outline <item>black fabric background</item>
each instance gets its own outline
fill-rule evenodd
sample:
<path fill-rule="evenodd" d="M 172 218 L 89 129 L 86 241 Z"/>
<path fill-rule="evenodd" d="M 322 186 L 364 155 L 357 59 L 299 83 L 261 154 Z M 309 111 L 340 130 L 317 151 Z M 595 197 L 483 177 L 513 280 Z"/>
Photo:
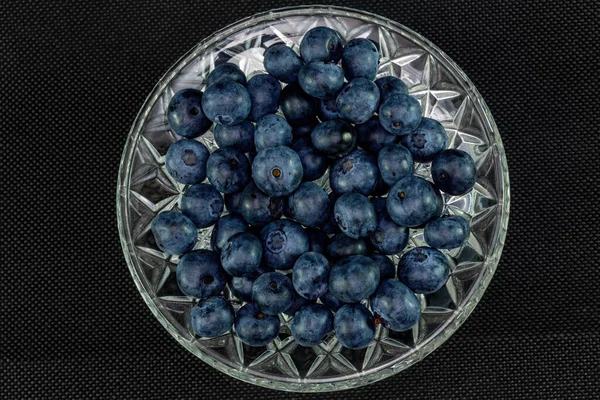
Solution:
<path fill-rule="evenodd" d="M 0 398 L 279 399 L 306 399 L 316 395 L 286 394 L 241 383 L 210 368 L 179 346 L 153 317 L 136 290 L 124 260 L 118 238 L 115 213 L 115 189 L 120 156 L 128 131 L 147 94 L 166 70 L 194 44 L 216 30 L 249 15 L 295 2 L 266 0 L 233 2 L 211 1 L 91 2 L 3 1 L 0 5 L 0 151 L 1 244 L 0 307 Z M 450 55 L 467 73 L 487 101 L 502 134 L 509 162 L 511 186 L 511 218 L 506 246 L 498 271 L 483 299 L 467 322 L 444 346 L 407 371 L 378 383 L 348 392 L 331 393 L 319 398 L 340 399 L 380 398 L 385 399 L 592 399 L 600 397 L 599 234 L 598 195 L 599 131 L 598 70 L 600 6 L 594 1 L 382 1 L 342 2 L 393 19 L 423 34 Z"/>

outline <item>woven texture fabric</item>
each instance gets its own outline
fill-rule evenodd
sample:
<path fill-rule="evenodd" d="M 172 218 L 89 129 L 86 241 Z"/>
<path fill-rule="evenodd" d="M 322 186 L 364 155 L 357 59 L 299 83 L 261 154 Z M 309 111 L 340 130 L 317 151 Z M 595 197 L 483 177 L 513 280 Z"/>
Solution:
<path fill-rule="evenodd" d="M 594 1 L 477 1 L 329 2 L 370 11 L 399 22 L 426 36 L 460 65 L 482 93 L 500 129 L 508 158 L 511 186 L 511 217 L 505 250 L 493 281 L 474 313 L 450 340 L 426 359 L 396 376 L 360 389 L 323 396 L 286 394 L 241 383 L 209 367 L 179 346 L 153 317 L 134 286 L 120 248 L 115 217 L 115 190 L 120 157 L 128 131 L 147 94 L 166 70 L 193 45 L 217 29 L 257 12 L 295 4 L 289 1 L 155 2 L 5 2 L 0 5 L 0 76 L 2 121 L 0 125 L 2 229 L 0 235 L 2 263 L 0 323 L 0 398 L 277 399 L 281 398 L 380 399 L 595 399 L 600 397 L 600 320 L 598 316 L 600 268 L 598 195 L 600 184 L 596 170 L 600 140 L 597 86 L 600 5 Z"/>

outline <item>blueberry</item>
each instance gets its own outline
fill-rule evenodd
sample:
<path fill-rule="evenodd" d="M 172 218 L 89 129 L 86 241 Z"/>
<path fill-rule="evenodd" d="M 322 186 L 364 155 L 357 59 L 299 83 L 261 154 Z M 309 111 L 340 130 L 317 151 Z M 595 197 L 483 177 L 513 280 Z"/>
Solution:
<path fill-rule="evenodd" d="M 334 328 L 335 334 L 338 340 L 344 347 L 355 350 L 362 349 L 368 346 L 375 337 L 375 327 L 373 315 L 366 307 L 361 304 L 346 304 L 337 311 L 334 317 Z"/>
<path fill-rule="evenodd" d="M 278 220 L 270 223 L 263 228 L 260 233 L 261 239 L 263 243 L 263 262 L 269 267 L 282 270 L 291 269 L 299 256 L 307 252 L 309 247 L 308 237 L 301 225 L 294 221 L 290 220 Z"/>
<path fill-rule="evenodd" d="M 397 225 L 388 215 L 387 211 L 384 211 L 378 214 L 378 219 L 376 229 L 371 233 L 369 238 L 371 243 L 376 250 L 384 254 L 392 255 L 400 252 L 407 246 L 409 238 L 409 229 L 406 227 Z"/>
<path fill-rule="evenodd" d="M 207 87 L 218 83 L 231 82 L 235 82 L 245 86 L 247 82 L 245 74 L 243 73 L 237 65 L 230 63 L 226 63 L 216 66 L 209 74 L 206 83 Z"/>
<path fill-rule="evenodd" d="M 361 239 L 354 239 L 349 237 L 342 233 L 339 233 L 332 237 L 327 248 L 327 252 L 330 258 L 334 260 L 353 255 L 363 255 L 367 253 L 366 243 Z"/>
<path fill-rule="evenodd" d="M 304 92 L 318 99 L 327 99 L 335 97 L 341 89 L 344 82 L 344 73 L 340 67 L 332 63 L 321 61 L 312 61 L 305 64 L 300 70 L 298 78 L 298 82 Z"/>
<path fill-rule="evenodd" d="M 326 27 L 315 27 L 307 32 L 303 38 L 300 45 L 300 53 L 304 62 L 310 62 L 316 60 L 337 62 L 341 59 L 343 47 L 343 43 L 341 38 L 337 32 L 330 28 Z"/>
<path fill-rule="evenodd" d="M 441 152 L 435 159 L 432 164 L 431 170 L 432 178 L 439 189 L 448 194 L 453 195 L 461 195 L 469 192 L 473 187 L 476 181 L 476 166 L 471 156 L 467 153 L 461 150 L 453 149 L 449 149 Z"/>
<path fill-rule="evenodd" d="M 236 277 L 240 277 L 248 274 L 258 268 L 262 259 L 262 243 L 259 238 L 247 232 L 243 232 L 234 235 L 230 238 L 227 244 L 222 249 L 220 256 L 221 265 L 229 275 Z"/>
<path fill-rule="evenodd" d="M 258 74 L 249 79 L 247 84 L 247 88 L 251 101 L 251 110 L 248 119 L 255 122 L 264 115 L 273 114 L 277 111 L 282 88 L 280 82 L 274 77 L 268 74 Z"/>
<path fill-rule="evenodd" d="M 309 251 L 318 253 L 326 255 L 326 249 L 328 244 L 329 238 L 327 234 L 324 231 L 316 229 L 306 229 L 306 233 L 308 237 L 309 241 Z"/>
<path fill-rule="evenodd" d="M 383 254 L 378 253 L 374 253 L 369 256 L 377 265 L 379 269 L 380 273 L 380 282 L 389 279 L 394 279 L 396 275 L 396 271 L 394 263 L 389 257 Z"/>
<path fill-rule="evenodd" d="M 329 179 L 332 190 L 338 194 L 343 194 L 352 192 L 356 192 L 366 196 L 372 193 L 376 186 L 379 176 L 376 158 L 372 155 L 364 150 L 360 149 L 356 149 L 345 156 L 335 161 L 330 170 L 330 174 Z"/>
<path fill-rule="evenodd" d="M 320 226 L 321 230 L 327 234 L 335 234 L 341 232 L 340 228 L 335 220 L 334 209 L 334 205 L 336 197 L 333 200 L 331 195 L 335 193 L 331 192 L 329 196 L 330 200 L 330 208 L 328 212 L 328 216 L 324 223 Z"/>
<path fill-rule="evenodd" d="M 375 83 L 370 80 L 363 78 L 355 78 L 338 94 L 336 101 L 336 105 L 338 109 L 338 115 L 343 119 L 359 125 L 369 120 L 377 110 L 380 98 L 379 91 Z"/>
<path fill-rule="evenodd" d="M 429 246 L 439 249 L 448 249 L 460 247 L 467 241 L 470 233 L 470 228 L 469 223 L 464 217 L 454 215 L 456 216 L 447 216 L 432 220 L 425 225 L 424 234 L 424 239 Z"/>
<path fill-rule="evenodd" d="M 365 78 L 370 80 L 374 80 L 379 66 L 379 52 L 374 43 L 370 40 L 362 38 L 355 38 L 346 43 L 343 50 L 342 59 L 342 64 L 346 78 L 350 81 L 355 78 Z"/>
<path fill-rule="evenodd" d="M 339 119 L 322 122 L 314 128 L 311 134 L 312 143 L 315 149 L 326 155 L 333 157 L 339 157 L 344 155 L 351 151 L 356 146 L 357 138 L 354 128 L 349 124 Z"/>
<path fill-rule="evenodd" d="M 296 152 L 289 148 L 284 146 L 270 147 L 260 151 L 252 163 L 252 174 L 257 185 L 262 191 L 270 195 L 277 196 L 287 196 L 297 189 L 302 181 L 303 175 L 302 165 L 299 157 Z"/>
<path fill-rule="evenodd" d="M 202 108 L 206 116 L 212 121 L 220 124 L 227 125 L 239 124 L 248 117 L 251 107 L 251 99 L 245 87 L 236 82 L 229 81 L 214 84 L 206 89 L 202 98 Z"/>
<path fill-rule="evenodd" d="M 252 288 L 255 280 L 260 276 L 265 273 L 274 271 L 271 268 L 260 266 L 250 273 L 240 277 L 231 277 L 229 283 L 229 287 L 234 296 L 238 298 L 239 300 L 247 302 L 252 302 Z"/>
<path fill-rule="evenodd" d="M 190 322 L 193 332 L 202 337 L 215 337 L 223 334 L 228 331 L 232 327 L 234 320 L 234 310 L 230 303 L 222 297 L 211 297 L 201 301 L 190 310 Z"/>
<path fill-rule="evenodd" d="M 321 302 L 334 312 L 338 311 L 345 303 L 344 303 L 339 300 L 328 291 L 325 294 L 320 297 Z"/>
<path fill-rule="evenodd" d="M 346 257 L 337 262 L 330 270 L 329 281 L 329 291 L 337 298 L 341 301 L 347 303 L 355 303 L 367 298 L 375 291 L 379 283 L 380 277 L 379 269 L 376 264 L 371 258 L 361 255 L 355 255 Z"/>
<path fill-rule="evenodd" d="M 329 207 L 330 205 L 328 196 L 322 188 L 313 182 L 304 182 L 288 197 L 288 204 L 292 217 L 301 224 L 308 227 L 317 227 L 321 225 L 328 216 Z"/>
<path fill-rule="evenodd" d="M 299 295 L 295 292 L 294 299 L 291 306 L 285 311 L 284 310 L 284 314 L 291 316 L 295 316 L 296 313 L 302 308 L 308 305 L 316 303 L 314 301 L 310 300 L 307 299 Z"/>
<path fill-rule="evenodd" d="M 443 205 L 440 193 L 431 183 L 419 177 L 411 176 L 402 179 L 395 184 L 390 190 L 387 200 L 387 210 L 391 219 L 399 225 L 410 227 L 417 227 L 423 225 L 433 218 L 440 217 Z"/>
<path fill-rule="evenodd" d="M 197 228 L 204 228 L 213 225 L 219 218 L 223 210 L 224 203 L 223 198 L 219 192 L 212 185 L 202 183 L 190 186 L 185 190 L 180 203 L 182 213 L 189 217 L 193 221 Z"/>
<path fill-rule="evenodd" d="M 334 120 L 339 118 L 336 103 L 336 97 L 328 99 L 320 99 L 318 103 L 318 109 L 317 111 L 319 119 L 322 121 Z"/>
<path fill-rule="evenodd" d="M 217 124 L 214 130 L 214 137 L 215 141 L 219 147 L 233 147 L 244 153 L 251 151 L 254 147 L 254 142 L 255 128 L 253 124 L 248 121 L 244 121 L 235 125 L 227 125 Z"/>
<path fill-rule="evenodd" d="M 330 266 L 327 258 L 321 254 L 313 252 L 309 252 L 300 256 L 295 263 L 293 269 L 293 276 L 292 280 L 294 288 L 298 294 L 310 300 L 314 300 L 320 297 L 327 291 Z"/>
<path fill-rule="evenodd" d="M 254 226 L 263 226 L 272 221 L 279 219 L 283 214 L 283 210 L 285 199 L 280 197 L 272 196 L 268 195 L 261 191 L 255 183 L 251 182 L 243 191 L 240 200 L 240 208 L 242 216 L 248 223 Z"/>
<path fill-rule="evenodd" d="M 368 198 L 358 193 L 346 193 L 337 200 L 334 207 L 334 212 L 335 218 L 342 232 L 347 236 L 356 239 L 369 236 L 375 229 L 377 225 L 377 219 L 373 205 Z"/>
<path fill-rule="evenodd" d="M 424 163 L 432 161 L 446 146 L 447 136 L 445 129 L 438 121 L 427 118 L 422 118 L 421 122 L 414 132 L 401 137 L 401 142 L 411 153 L 415 161 Z"/>
<path fill-rule="evenodd" d="M 357 124 L 355 128 L 357 132 L 358 140 L 358 145 L 375 156 L 380 151 L 383 146 L 387 144 L 396 143 L 398 139 L 398 137 L 386 131 L 381 125 L 377 116 L 373 116 L 367 121 L 361 124 Z"/>
<path fill-rule="evenodd" d="M 316 114 L 316 106 L 314 98 L 305 93 L 297 83 L 294 83 L 286 86 L 282 91 L 280 102 L 281 109 L 286 119 L 290 125 L 294 127 L 297 126 L 307 125 L 314 121 Z"/>
<path fill-rule="evenodd" d="M 280 325 L 280 321 L 278 317 L 274 315 L 268 315 L 260 311 L 254 304 L 248 303 L 238 310 L 235 320 L 235 331 L 240 340 L 247 345 L 255 347 L 265 346 L 275 339 L 279 333 Z"/>
<path fill-rule="evenodd" d="M 449 274 L 449 263 L 445 255 L 438 250 L 427 247 L 416 247 L 403 255 L 398 264 L 398 279 L 414 292 L 419 293 L 427 294 L 435 292 L 441 288 L 447 281 Z"/>
<path fill-rule="evenodd" d="M 396 135 L 405 135 L 409 134 L 417 128 L 421 122 L 422 116 L 422 110 L 418 101 L 408 95 L 398 94 L 391 94 L 381 104 L 379 108 L 379 119 L 382 126 L 389 132 Z"/>
<path fill-rule="evenodd" d="M 278 272 L 271 272 L 261 275 L 254 283 L 252 293 L 253 303 L 263 312 L 270 315 L 276 315 L 285 311 L 292 305 L 294 298 L 294 291 L 292 283 L 288 277 Z"/>
<path fill-rule="evenodd" d="M 225 206 L 229 214 L 241 215 L 241 211 L 240 202 L 242 191 L 237 191 L 239 192 L 229 193 L 224 195 Z"/>
<path fill-rule="evenodd" d="M 420 302 L 413 292 L 401 282 L 391 279 L 389 279 L 382 282 L 376 292 L 371 298 L 371 306 L 375 314 L 381 318 L 381 323 L 386 327 L 395 331 L 404 331 L 409 329 L 418 323 L 420 316 Z"/>
<path fill-rule="evenodd" d="M 413 158 L 410 151 L 398 144 L 386 144 L 381 150 L 378 155 L 378 163 L 379 171 L 383 180 L 386 184 L 391 186 L 401 179 L 408 176 L 412 175 L 413 171 Z"/>
<path fill-rule="evenodd" d="M 316 151 L 312 146 L 310 139 L 299 139 L 292 145 L 292 149 L 298 154 L 302 165 L 303 173 L 303 181 L 313 181 L 324 175 L 328 167 L 328 161 L 325 156 Z"/>
<path fill-rule="evenodd" d="M 220 264 L 217 253 L 207 250 L 197 250 L 186 254 L 180 258 L 176 271 L 176 277 L 178 285 L 182 293 L 188 296 L 201 299 L 219 295 L 223 290 L 227 281 L 227 276 Z"/>
<path fill-rule="evenodd" d="M 157 245 L 160 250 L 168 254 L 184 254 L 192 250 L 196 243 L 198 233 L 197 228 L 191 220 L 183 214 L 173 211 L 164 211 L 155 216 L 152 222 L 151 229 Z"/>
<path fill-rule="evenodd" d="M 178 182 L 185 184 L 201 183 L 206 177 L 207 169 L 207 161 L 209 158 L 209 152 L 205 145 L 194 140 L 188 139 L 183 139 L 175 142 L 169 147 L 165 157 L 165 165 L 168 173 Z"/>
<path fill-rule="evenodd" d="M 212 123 L 205 115 L 201 106 L 202 92 L 194 89 L 184 89 L 175 94 L 169 103 L 167 114 L 167 118 L 170 128 L 177 134 L 186 138 L 193 138 L 201 136 L 211 127 Z"/>
<path fill-rule="evenodd" d="M 211 247 L 215 252 L 220 252 L 224 246 L 228 243 L 230 237 L 238 233 L 248 231 L 248 226 L 240 216 L 234 215 L 227 215 L 222 217 L 216 222 L 211 235 Z"/>
<path fill-rule="evenodd" d="M 298 74 L 303 64 L 303 63 L 299 56 L 289 47 L 283 44 L 276 44 L 267 49 L 264 55 L 264 66 L 266 71 L 271 75 L 281 81 L 287 83 L 297 82 Z"/>
<path fill-rule="evenodd" d="M 330 310 L 325 306 L 321 304 L 312 304 L 301 308 L 296 314 L 290 325 L 290 329 L 295 342 L 305 347 L 311 347 L 320 344 L 328 333 L 332 331 L 333 327 L 333 316 Z"/>
<path fill-rule="evenodd" d="M 250 164 L 245 154 L 233 148 L 226 147 L 215 150 L 208 159 L 207 166 L 208 179 L 213 186 L 221 193 L 232 193 L 237 192 L 243 189 L 250 179 Z"/>
<path fill-rule="evenodd" d="M 380 91 L 380 102 L 384 102 L 390 95 L 397 94 L 408 95 L 409 93 L 408 87 L 405 85 L 403 81 L 396 77 L 392 76 L 386 76 L 375 80 L 375 83 L 378 87 Z"/>
<path fill-rule="evenodd" d="M 258 152 L 268 147 L 287 146 L 291 144 L 292 140 L 292 128 L 283 117 L 275 114 L 268 114 L 257 120 L 256 129 L 254 140 L 255 145 Z"/>

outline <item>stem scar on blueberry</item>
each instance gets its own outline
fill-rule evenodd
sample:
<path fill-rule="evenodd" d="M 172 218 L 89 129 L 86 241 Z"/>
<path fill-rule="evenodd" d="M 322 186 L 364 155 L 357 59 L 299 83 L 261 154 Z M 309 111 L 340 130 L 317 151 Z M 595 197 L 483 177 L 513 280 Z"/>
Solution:
<path fill-rule="evenodd" d="M 403 192 L 398 192 L 398 197 L 401 199 L 405 198 L 405 193 Z"/>
<path fill-rule="evenodd" d="M 277 168 L 276 168 L 272 170 L 272 175 L 277 178 L 279 178 L 282 174 L 281 170 Z"/>
<path fill-rule="evenodd" d="M 254 270 L 251 274 L 251 276 L 256 278 L 257 277 L 259 276 L 259 272 L 258 270 Z"/>
<path fill-rule="evenodd" d="M 207 285 L 211 284 L 214 280 L 214 277 L 209 275 L 208 275 L 203 278 L 203 283 Z"/>
<path fill-rule="evenodd" d="M 396 127 L 400 127 L 401 125 L 401 123 L 397 121 L 393 123 L 393 126 Z"/>
<path fill-rule="evenodd" d="M 329 47 L 329 50 L 334 50 L 335 47 L 333 43 L 330 43 L 328 47 Z"/>
<path fill-rule="evenodd" d="M 276 282 L 271 282 L 269 285 L 270 288 L 272 289 L 276 289 L 277 287 L 277 286 Z"/>
<path fill-rule="evenodd" d="M 232 166 L 236 166 L 238 163 L 236 159 L 234 158 L 233 157 L 230 161 L 230 163 Z"/>
<path fill-rule="evenodd" d="M 443 171 L 439 176 L 440 176 L 440 179 L 445 180 L 447 176 Z"/>
<path fill-rule="evenodd" d="M 264 314 L 262 313 L 258 313 L 257 316 L 258 319 L 262 319 L 264 318 Z"/>
<path fill-rule="evenodd" d="M 194 116 L 199 114 L 199 109 L 196 107 L 192 107 L 189 111 L 190 114 Z"/>
<path fill-rule="evenodd" d="M 389 83 L 385 83 L 383 86 L 384 89 L 389 89 L 390 87 Z"/>

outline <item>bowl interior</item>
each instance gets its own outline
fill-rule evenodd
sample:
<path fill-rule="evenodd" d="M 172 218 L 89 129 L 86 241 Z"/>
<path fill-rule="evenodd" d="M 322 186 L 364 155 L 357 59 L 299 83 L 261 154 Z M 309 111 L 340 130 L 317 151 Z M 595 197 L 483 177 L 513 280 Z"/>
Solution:
<path fill-rule="evenodd" d="M 499 134 L 487 107 L 466 75 L 442 52 L 422 37 L 402 26 L 372 14 L 342 8 L 326 7 L 307 7 L 272 11 L 243 20 L 211 36 L 189 52 L 158 83 L 141 110 L 128 138 L 120 169 L 117 205 L 119 228 L 125 256 L 137 287 L 153 313 L 168 331 L 186 348 L 205 362 L 238 379 L 272 388 L 291 391 L 325 391 L 345 389 L 370 383 L 405 369 L 441 345 L 464 321 L 480 299 L 496 268 L 504 242 L 508 220 L 509 191 L 507 166 Z M 150 230 L 150 223 L 157 212 L 177 208 L 184 186 L 174 181 L 165 170 L 164 157 L 168 148 L 178 137 L 170 131 L 165 116 L 165 110 L 173 94 L 183 88 L 203 88 L 208 73 L 217 65 L 227 62 L 236 63 L 248 76 L 263 72 L 263 53 L 268 46 L 282 42 L 297 50 L 303 34 L 314 26 L 328 26 L 338 31 L 347 40 L 358 37 L 371 39 L 378 44 L 382 56 L 378 76 L 393 75 L 402 79 L 410 88 L 410 94 L 421 102 L 425 116 L 441 121 L 449 134 L 448 147 L 462 149 L 472 155 L 478 168 L 477 182 L 473 191 L 465 196 L 444 196 L 446 213 L 464 216 L 471 220 L 472 233 L 463 248 L 445 251 L 452 263 L 451 277 L 443 288 L 431 295 L 418 295 L 422 306 L 422 320 L 409 332 L 392 332 L 378 324 L 375 341 L 364 350 L 354 351 L 343 348 L 331 334 L 323 344 L 310 348 L 299 347 L 290 335 L 288 325 L 290 319 L 282 317 L 280 337 L 266 347 L 254 348 L 242 344 L 233 330 L 218 338 L 202 339 L 195 337 L 189 329 L 187 316 L 193 302 L 178 290 L 174 274 L 179 257 L 167 255 L 158 250 Z M 198 248 L 210 248 L 211 228 L 199 230 Z M 424 244 L 422 229 L 412 229 L 408 249 Z M 211 130 L 199 139 L 212 151 L 217 148 Z M 430 164 L 416 164 L 416 174 L 430 180 Z M 226 290 L 225 294 L 238 308 L 242 304 Z M 327 175 L 318 182 L 329 190 Z"/>

